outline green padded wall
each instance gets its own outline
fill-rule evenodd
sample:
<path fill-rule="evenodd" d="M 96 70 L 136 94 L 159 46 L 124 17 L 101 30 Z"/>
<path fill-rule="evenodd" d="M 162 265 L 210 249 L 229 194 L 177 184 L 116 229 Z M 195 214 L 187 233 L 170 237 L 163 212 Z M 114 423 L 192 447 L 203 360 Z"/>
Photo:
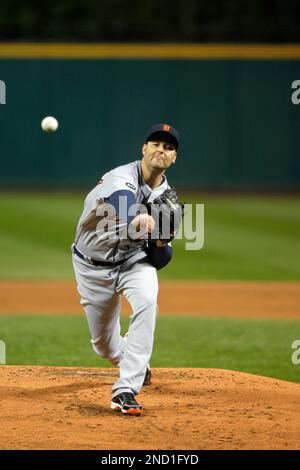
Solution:
<path fill-rule="evenodd" d="M 0 105 L 0 145 L 1 162 L 0 183 L 2 187 L 68 187 L 93 185 L 102 173 L 113 167 L 140 158 L 140 150 L 147 127 L 158 122 L 169 122 L 179 129 L 182 143 L 176 165 L 169 172 L 171 180 L 178 186 L 200 188 L 290 189 L 300 188 L 300 131 L 300 106 L 293 105 L 291 99 L 291 83 L 300 77 L 300 60 L 294 60 L 130 60 L 30 59 L 2 59 L 0 61 L 0 79 L 6 82 L 6 105 Z M 47 115 L 55 115 L 61 125 L 55 134 L 44 134 L 40 127 L 40 120 Z"/>

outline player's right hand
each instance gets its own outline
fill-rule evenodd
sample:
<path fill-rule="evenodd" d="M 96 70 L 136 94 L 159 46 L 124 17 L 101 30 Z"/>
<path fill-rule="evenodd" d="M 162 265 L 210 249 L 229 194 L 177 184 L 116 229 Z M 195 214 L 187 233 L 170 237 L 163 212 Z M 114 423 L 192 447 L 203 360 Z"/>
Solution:
<path fill-rule="evenodd" d="M 129 227 L 129 235 L 131 239 L 138 240 L 147 239 L 149 238 L 149 234 L 152 233 L 155 227 L 155 223 L 154 219 L 151 215 L 143 213 L 136 216 L 132 221 Z"/>

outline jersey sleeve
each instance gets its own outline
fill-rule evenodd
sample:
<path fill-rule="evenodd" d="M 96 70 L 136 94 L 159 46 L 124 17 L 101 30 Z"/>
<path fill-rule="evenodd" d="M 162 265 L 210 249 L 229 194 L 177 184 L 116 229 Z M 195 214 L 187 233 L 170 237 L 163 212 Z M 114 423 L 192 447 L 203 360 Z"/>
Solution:
<path fill-rule="evenodd" d="M 133 192 L 128 190 L 119 190 L 112 193 L 108 198 L 104 198 L 105 203 L 107 203 L 113 206 L 115 210 L 117 216 L 119 217 L 128 224 L 134 219 L 135 215 L 133 214 L 129 215 L 129 207 L 136 205 L 136 200 L 135 196 Z"/>
<path fill-rule="evenodd" d="M 135 197 L 137 188 L 135 183 L 133 179 L 129 173 L 124 175 L 117 174 L 112 171 L 104 175 L 101 179 L 98 184 L 97 191 L 98 200 L 108 198 L 114 193 L 118 191 L 131 191 Z"/>
<path fill-rule="evenodd" d="M 119 223 L 124 223 L 129 224 L 135 216 L 131 213 L 130 208 L 136 204 L 136 185 L 134 179 L 134 177 L 130 171 L 126 171 L 126 167 L 122 167 L 105 174 L 99 182 L 96 191 L 96 205 L 109 204 L 114 207 L 112 212 L 119 218 Z"/>

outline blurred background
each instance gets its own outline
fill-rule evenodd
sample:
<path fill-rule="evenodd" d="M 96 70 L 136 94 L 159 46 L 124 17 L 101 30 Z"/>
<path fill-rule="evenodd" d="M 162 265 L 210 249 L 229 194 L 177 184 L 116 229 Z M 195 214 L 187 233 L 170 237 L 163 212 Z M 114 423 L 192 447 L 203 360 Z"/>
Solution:
<path fill-rule="evenodd" d="M 0 336 L 12 345 L 11 362 L 91 364 L 91 353 L 87 345 L 84 362 L 72 343 L 65 349 L 65 331 L 59 318 L 56 330 L 51 316 L 46 326 L 35 318 L 27 317 L 28 334 L 20 345 L 18 331 L 19 319 L 13 317 L 6 296 L 9 281 L 12 298 L 20 296 L 17 281 L 73 281 L 70 247 L 86 193 L 94 186 L 105 171 L 139 158 L 147 129 L 154 123 L 169 122 L 180 131 L 181 141 L 177 162 L 168 173 L 168 178 L 185 202 L 205 204 L 205 242 L 203 250 L 195 252 L 184 250 L 184 241 L 174 241 L 175 256 L 171 264 L 159 274 L 161 279 L 216 281 L 256 281 L 293 282 L 294 316 L 300 312 L 298 297 L 300 274 L 300 131 L 300 105 L 294 104 L 292 83 L 300 78 L 300 3 L 295 0 L 210 1 L 198 0 L 130 0 L 54 0 L 45 4 L 35 1 L 2 0 L 0 4 L 0 80 L 6 84 L 6 104 L 0 104 L 0 247 L 0 302 L 3 315 L 0 319 Z M 218 327 L 205 318 L 194 318 L 179 356 L 186 365 L 236 368 L 291 378 L 296 381 L 297 371 L 287 366 L 291 342 L 299 329 L 299 321 L 265 325 L 220 319 L 219 332 L 213 339 L 210 332 Z M 161 318 L 158 334 L 165 334 L 157 344 L 157 366 L 162 364 L 159 359 L 169 355 L 160 353 L 167 340 L 178 349 L 178 335 L 167 319 Z M 39 330 L 45 341 L 61 341 L 61 345 L 49 349 L 35 357 L 40 340 L 31 345 L 29 331 Z M 59 120 L 59 130 L 51 135 L 41 131 L 40 121 L 49 114 Z M 176 317 L 179 332 L 188 323 Z M 260 348 L 270 356 L 251 355 Z M 286 326 L 288 340 L 283 343 L 281 334 Z M 194 337 L 195 328 L 208 333 Z M 31 310 L 24 306 L 22 313 L 32 314 Z M 260 336 L 262 329 L 271 337 Z M 214 313 L 224 315 L 222 307 Z M 83 322 L 76 331 L 81 335 Z M 174 357 L 170 355 L 170 364 L 174 364 Z M 86 344 L 81 338 L 76 344 Z M 185 360 L 187 349 L 191 355 Z"/>
<path fill-rule="evenodd" d="M 299 107 L 292 104 L 292 82 L 300 77 L 300 47 L 296 45 L 300 38 L 300 4 L 293 0 L 256 0 L 252 2 L 187 0 L 160 1 L 82 0 L 54 1 L 44 5 L 34 1 L 14 1 L 2 0 L 0 8 L 0 78 L 6 83 L 6 105 L 1 105 L 1 166 L 0 183 L 2 187 L 87 188 L 107 169 L 138 158 L 145 134 L 152 123 L 170 121 L 180 132 L 182 141 L 179 160 L 169 174 L 175 185 L 189 189 L 296 190 L 300 187 L 299 130 Z M 55 115 L 61 126 L 55 136 L 41 133 L 40 122 L 45 115 Z"/>
<path fill-rule="evenodd" d="M 0 185 L 2 262 L 0 268 L 0 278 L 73 278 L 68 251 L 85 195 L 108 169 L 140 158 L 142 145 L 148 128 L 155 122 L 169 122 L 179 129 L 181 137 L 179 157 L 168 173 L 170 183 L 176 186 L 185 202 L 205 204 L 205 246 L 203 251 L 194 253 L 179 250 L 176 260 L 161 273 L 161 277 L 207 278 L 300 280 L 299 230 L 300 148 L 300 105 L 293 104 L 293 82 L 300 78 L 300 5 L 295 0 L 256 0 L 252 2 L 187 0 L 160 1 L 82 0 L 54 1 L 45 5 L 32 1 L 2 0 L 0 8 L 0 78 L 6 85 L 6 105 L 0 105 L 1 160 Z M 59 120 L 59 130 L 51 135 L 41 131 L 40 121 L 49 114 Z"/>

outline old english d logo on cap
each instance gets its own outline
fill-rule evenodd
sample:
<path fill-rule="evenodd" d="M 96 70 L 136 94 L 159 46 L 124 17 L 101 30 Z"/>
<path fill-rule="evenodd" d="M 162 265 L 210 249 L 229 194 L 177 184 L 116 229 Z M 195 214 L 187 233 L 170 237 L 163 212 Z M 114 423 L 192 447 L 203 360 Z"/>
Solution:
<path fill-rule="evenodd" d="M 152 137 L 159 138 L 157 137 L 162 138 L 162 134 L 169 137 L 168 138 L 178 149 L 179 141 L 179 136 L 178 132 L 175 128 L 170 125 L 166 123 L 160 123 L 152 126 L 148 131 L 147 137 L 146 138 L 146 142 L 148 142 Z"/>

